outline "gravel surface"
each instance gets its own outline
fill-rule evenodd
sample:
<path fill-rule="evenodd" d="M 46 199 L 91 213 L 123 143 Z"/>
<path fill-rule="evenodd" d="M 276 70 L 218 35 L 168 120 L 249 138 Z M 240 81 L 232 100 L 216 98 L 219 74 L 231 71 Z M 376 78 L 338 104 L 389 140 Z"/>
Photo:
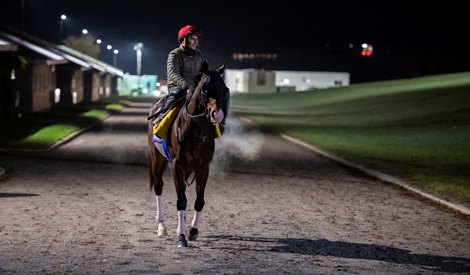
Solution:
<path fill-rule="evenodd" d="M 395 187 L 354 173 L 278 136 L 265 135 L 235 119 L 229 119 L 227 133 L 219 140 L 208 183 L 199 240 L 190 243 L 188 249 L 176 248 L 176 227 L 177 223 L 176 200 L 170 169 L 165 173 L 164 204 L 170 235 L 165 237 L 156 237 L 155 196 L 149 191 L 146 161 L 146 114 L 150 104 L 138 103 L 107 119 L 101 125 L 48 153 L 31 156 L 0 155 L 0 166 L 6 168 L 6 176 L 0 183 L 0 274 L 78 274 L 156 274 L 435 274 L 470 273 L 470 221 L 419 199 Z M 194 187 L 187 189 L 188 203 L 188 217 L 192 217 L 195 196 Z"/>

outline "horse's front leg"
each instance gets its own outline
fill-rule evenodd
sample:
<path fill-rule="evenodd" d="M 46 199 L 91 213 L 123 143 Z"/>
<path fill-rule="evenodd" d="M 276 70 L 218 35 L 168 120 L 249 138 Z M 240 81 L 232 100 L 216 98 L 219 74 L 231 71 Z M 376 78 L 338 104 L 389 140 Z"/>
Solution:
<path fill-rule="evenodd" d="M 188 236 L 189 240 L 194 241 L 197 239 L 199 231 L 198 232 L 198 227 L 200 223 L 201 219 L 202 210 L 205 204 L 204 197 L 205 189 L 209 173 L 209 167 L 208 167 L 201 170 L 198 175 L 196 179 L 196 193 L 197 197 L 195 203 L 195 213 L 191 224 L 191 228 Z"/>
<path fill-rule="evenodd" d="M 177 234 L 179 239 L 178 242 L 178 247 L 187 247 L 188 245 L 186 239 L 186 215 L 187 199 L 185 193 L 186 188 L 185 181 L 184 171 L 183 167 L 179 164 L 177 160 L 174 160 L 173 165 L 173 174 L 175 186 L 177 194 L 177 203 L 178 219 Z"/>

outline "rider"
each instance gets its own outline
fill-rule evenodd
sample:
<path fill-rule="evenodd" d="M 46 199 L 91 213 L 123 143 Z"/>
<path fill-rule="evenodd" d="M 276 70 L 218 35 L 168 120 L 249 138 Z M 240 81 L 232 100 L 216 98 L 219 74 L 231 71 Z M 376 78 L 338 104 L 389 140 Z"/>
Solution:
<path fill-rule="evenodd" d="M 197 28 L 191 25 L 186 25 L 179 30 L 178 35 L 179 46 L 171 51 L 168 56 L 167 65 L 167 84 L 169 92 L 164 101 L 164 105 L 161 109 L 158 119 L 162 119 L 169 110 L 174 102 L 182 98 L 186 94 L 186 90 L 193 84 L 196 75 L 200 70 L 202 62 L 204 59 L 201 53 L 197 48 L 201 34 L 201 31 Z"/>
<path fill-rule="evenodd" d="M 167 62 L 167 77 L 169 93 L 163 101 L 164 105 L 160 109 L 159 113 L 154 122 L 155 126 L 169 112 L 172 107 L 173 103 L 181 99 L 185 96 L 187 89 L 194 83 L 196 74 L 199 73 L 204 58 L 199 50 L 197 49 L 201 33 L 200 29 L 191 25 L 186 25 L 179 30 L 178 35 L 179 47 L 172 50 L 169 54 Z M 223 103 L 222 107 L 224 115 L 220 126 L 222 133 L 223 133 L 229 106 L 229 95 L 226 99 L 222 99 Z"/>

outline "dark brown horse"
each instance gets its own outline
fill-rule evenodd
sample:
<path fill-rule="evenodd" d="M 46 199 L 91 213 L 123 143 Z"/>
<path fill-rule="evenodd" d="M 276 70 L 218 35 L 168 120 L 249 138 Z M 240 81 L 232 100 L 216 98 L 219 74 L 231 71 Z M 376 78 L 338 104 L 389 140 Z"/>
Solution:
<path fill-rule="evenodd" d="M 179 247 L 187 247 L 186 234 L 187 236 L 186 217 L 187 198 L 185 194 L 186 188 L 195 178 L 196 198 L 194 207 L 195 214 L 191 224 L 188 236 L 189 240 L 196 240 L 202 211 L 204 204 L 204 194 L 209 172 L 209 165 L 213 157 L 215 142 L 214 118 L 218 109 L 222 107 L 224 100 L 229 95 L 229 91 L 224 82 L 222 76 L 225 69 L 225 64 L 216 71 L 209 71 L 208 64 L 205 60 L 201 67 L 201 72 L 196 78 L 196 82 L 187 92 L 186 100 L 172 126 L 168 146 L 172 168 L 173 177 L 177 195 L 178 226 L 177 231 Z M 149 123 L 148 131 L 150 187 L 154 189 L 156 195 L 157 213 L 156 218 L 158 225 L 157 232 L 159 236 L 167 234 L 164 222 L 164 215 L 162 207 L 162 189 L 164 184 L 162 175 L 167 165 L 168 160 L 156 149 L 152 129 L 152 123 Z"/>

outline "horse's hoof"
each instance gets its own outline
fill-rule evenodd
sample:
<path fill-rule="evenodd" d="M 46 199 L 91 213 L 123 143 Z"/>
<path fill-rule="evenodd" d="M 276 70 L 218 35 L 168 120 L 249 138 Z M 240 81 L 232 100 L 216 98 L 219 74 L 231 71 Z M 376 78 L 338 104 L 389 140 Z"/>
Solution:
<path fill-rule="evenodd" d="M 157 236 L 159 237 L 166 236 L 168 235 L 167 230 L 165 227 L 160 227 L 159 225 L 159 228 L 157 230 Z"/>
<path fill-rule="evenodd" d="M 183 248 L 188 247 L 188 243 L 187 242 L 184 234 L 180 234 L 179 236 L 178 245 L 179 248 Z"/>
<path fill-rule="evenodd" d="M 167 234 L 167 230 L 165 226 L 161 223 L 159 223 L 156 231 L 154 232 L 156 233 L 158 237 L 165 236 L 169 235 Z"/>
<path fill-rule="evenodd" d="M 196 241 L 198 236 L 198 229 L 196 228 L 190 228 L 188 239 L 191 241 Z"/>

